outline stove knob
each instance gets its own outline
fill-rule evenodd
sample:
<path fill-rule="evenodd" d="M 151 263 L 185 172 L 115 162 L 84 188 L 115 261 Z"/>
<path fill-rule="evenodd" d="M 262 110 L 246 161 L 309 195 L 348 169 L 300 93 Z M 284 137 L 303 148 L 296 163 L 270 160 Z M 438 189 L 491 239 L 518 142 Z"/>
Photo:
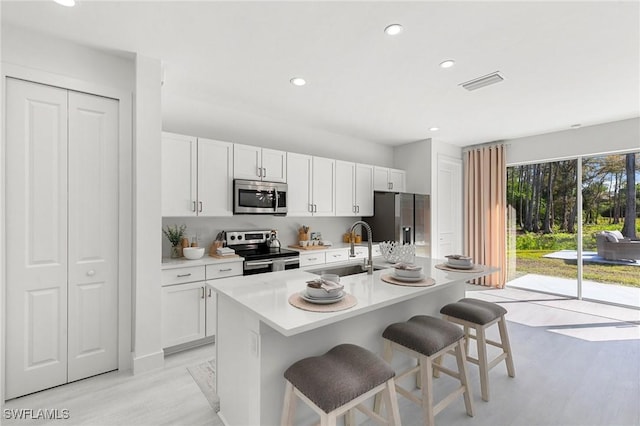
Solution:
<path fill-rule="evenodd" d="M 231 240 L 235 240 L 237 238 L 233 235 L 231 236 L 230 237 Z"/>
<path fill-rule="evenodd" d="M 270 236 L 269 233 L 265 233 L 264 236 L 267 240 Z"/>
<path fill-rule="evenodd" d="M 242 234 L 241 236 L 240 234 L 238 237 L 238 240 L 242 240 L 243 238 Z"/>

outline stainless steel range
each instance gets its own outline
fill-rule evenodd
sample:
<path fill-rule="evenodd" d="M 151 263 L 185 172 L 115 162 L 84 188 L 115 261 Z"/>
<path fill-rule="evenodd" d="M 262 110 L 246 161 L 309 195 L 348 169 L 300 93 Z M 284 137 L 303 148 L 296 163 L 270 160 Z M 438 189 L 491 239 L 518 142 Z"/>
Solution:
<path fill-rule="evenodd" d="M 268 243 L 271 239 L 271 230 L 251 230 L 249 231 L 227 231 L 225 239 L 228 247 L 234 249 L 237 254 L 244 258 L 243 271 L 243 275 L 249 275 L 274 271 L 280 269 L 294 269 L 299 268 L 299 252 L 278 247 L 270 247 Z"/>

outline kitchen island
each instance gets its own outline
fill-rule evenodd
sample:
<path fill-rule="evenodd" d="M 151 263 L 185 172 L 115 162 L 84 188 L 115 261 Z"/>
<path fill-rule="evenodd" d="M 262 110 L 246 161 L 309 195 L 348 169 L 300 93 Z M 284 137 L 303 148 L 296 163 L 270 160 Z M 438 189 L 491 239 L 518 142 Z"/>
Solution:
<path fill-rule="evenodd" d="M 216 385 L 221 404 L 220 417 L 226 425 L 279 425 L 284 389 L 283 374 L 287 367 L 298 360 L 310 356 L 321 355 L 334 346 L 343 343 L 350 343 L 362 346 L 380 355 L 382 348 L 381 334 L 385 327 L 393 322 L 404 321 L 415 315 L 422 314 L 439 316 L 440 307 L 464 297 L 464 281 L 489 274 L 496 269 L 486 268 L 481 272 L 451 272 L 435 268 L 442 260 L 416 257 L 416 264 L 422 265 L 426 276 L 434 279 L 436 284 L 428 287 L 413 287 L 388 284 L 380 279 L 381 274 L 392 271 L 379 270 L 370 275 L 365 273 L 341 277 L 346 292 L 355 296 L 358 302 L 354 307 L 336 312 L 309 312 L 290 305 L 288 300 L 291 295 L 303 291 L 307 281 L 319 276 L 299 269 L 223 279 L 208 282 L 218 294 L 218 324 L 216 348 Z M 307 422 L 316 415 L 303 404 L 297 404 L 296 421 Z"/>

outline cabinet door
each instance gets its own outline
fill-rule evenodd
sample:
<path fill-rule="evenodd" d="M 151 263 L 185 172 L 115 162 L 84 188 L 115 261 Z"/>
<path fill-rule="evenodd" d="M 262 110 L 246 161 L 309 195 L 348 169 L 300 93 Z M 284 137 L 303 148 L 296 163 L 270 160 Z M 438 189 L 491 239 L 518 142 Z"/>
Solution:
<path fill-rule="evenodd" d="M 111 99 L 69 91 L 69 133 L 68 238 L 68 382 L 118 369 L 118 286 L 118 101 Z"/>
<path fill-rule="evenodd" d="M 197 145 L 197 138 L 164 132 L 162 136 L 161 194 L 162 198 L 162 216 L 195 216 L 197 211 L 197 189 L 196 185 L 197 179 L 196 171 Z"/>
<path fill-rule="evenodd" d="M 233 144 L 214 140 L 198 138 L 197 172 L 198 216 L 232 216 L 233 161 Z"/>
<path fill-rule="evenodd" d="M 313 157 L 312 202 L 314 209 L 313 216 L 335 216 L 335 160 L 326 158 L 317 157 Z"/>
<path fill-rule="evenodd" d="M 390 191 L 391 189 L 389 183 L 389 178 L 388 176 L 389 168 L 379 167 L 375 166 L 374 169 L 374 191 Z"/>
<path fill-rule="evenodd" d="M 355 189 L 355 180 L 356 167 L 355 163 L 336 160 L 336 183 L 335 194 L 336 216 L 355 216 L 357 208 L 354 195 Z"/>
<path fill-rule="evenodd" d="M 206 295 L 204 282 L 196 282 L 192 283 L 162 287 L 162 344 L 164 348 L 190 342 L 205 337 L 205 329 Z"/>
<path fill-rule="evenodd" d="M 206 321 L 205 334 L 207 337 L 216 335 L 217 319 L 217 294 L 211 287 L 207 285 L 206 288 Z"/>
<path fill-rule="evenodd" d="M 287 153 L 284 151 L 273 150 L 264 148 L 262 150 L 262 181 L 283 182 L 287 182 Z"/>
<path fill-rule="evenodd" d="M 374 210 L 373 167 L 372 165 L 356 164 L 355 169 L 355 193 L 356 215 L 365 217 L 369 216 L 373 216 Z"/>
<path fill-rule="evenodd" d="M 395 192 L 404 192 L 406 185 L 405 181 L 406 179 L 406 174 L 404 170 L 393 169 L 389 169 L 389 177 L 390 189 Z"/>
<path fill-rule="evenodd" d="M 6 395 L 7 399 L 66 383 L 67 379 L 67 122 L 67 90 L 6 78 L 6 85 L 6 193 L 6 255 Z"/>
<path fill-rule="evenodd" d="M 262 149 L 258 147 L 238 144 L 234 144 L 233 165 L 234 163 L 233 170 L 234 178 L 238 179 L 261 180 L 261 156 Z"/>
<path fill-rule="evenodd" d="M 287 216 L 298 217 L 311 216 L 311 206 L 312 202 L 311 198 L 312 156 L 293 153 L 287 153 L 287 167 L 289 175 L 293 177 L 288 183 L 288 209 Z"/>

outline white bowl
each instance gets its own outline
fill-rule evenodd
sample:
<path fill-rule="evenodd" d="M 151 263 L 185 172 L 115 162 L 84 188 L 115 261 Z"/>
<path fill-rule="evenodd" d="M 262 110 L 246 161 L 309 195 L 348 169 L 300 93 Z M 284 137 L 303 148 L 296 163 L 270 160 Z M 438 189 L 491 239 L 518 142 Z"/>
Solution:
<path fill-rule="evenodd" d="M 473 258 L 461 255 L 449 255 L 444 257 L 448 258 L 447 262 L 448 264 L 455 267 L 455 266 L 462 267 L 469 267 L 473 264 L 471 263 L 472 259 Z"/>
<path fill-rule="evenodd" d="M 194 260 L 202 258 L 204 254 L 205 248 L 203 247 L 186 247 L 184 248 L 183 249 L 183 254 L 187 259 Z"/>
<path fill-rule="evenodd" d="M 319 280 L 312 284 L 308 282 L 306 290 L 308 296 L 315 298 L 333 298 L 338 296 L 343 290 L 343 286 L 341 285 L 338 287 L 328 290 L 328 291 L 320 286 L 320 282 Z M 326 275 L 333 275 L 331 274 L 323 274 L 323 279 L 328 279 L 339 284 L 339 277 L 335 276 L 337 278 L 325 276 Z"/>
<path fill-rule="evenodd" d="M 394 268 L 395 272 L 395 274 L 399 277 L 414 278 L 418 278 L 421 276 L 422 272 L 422 267 L 417 267 L 419 268 L 411 269 L 406 269 Z"/>

